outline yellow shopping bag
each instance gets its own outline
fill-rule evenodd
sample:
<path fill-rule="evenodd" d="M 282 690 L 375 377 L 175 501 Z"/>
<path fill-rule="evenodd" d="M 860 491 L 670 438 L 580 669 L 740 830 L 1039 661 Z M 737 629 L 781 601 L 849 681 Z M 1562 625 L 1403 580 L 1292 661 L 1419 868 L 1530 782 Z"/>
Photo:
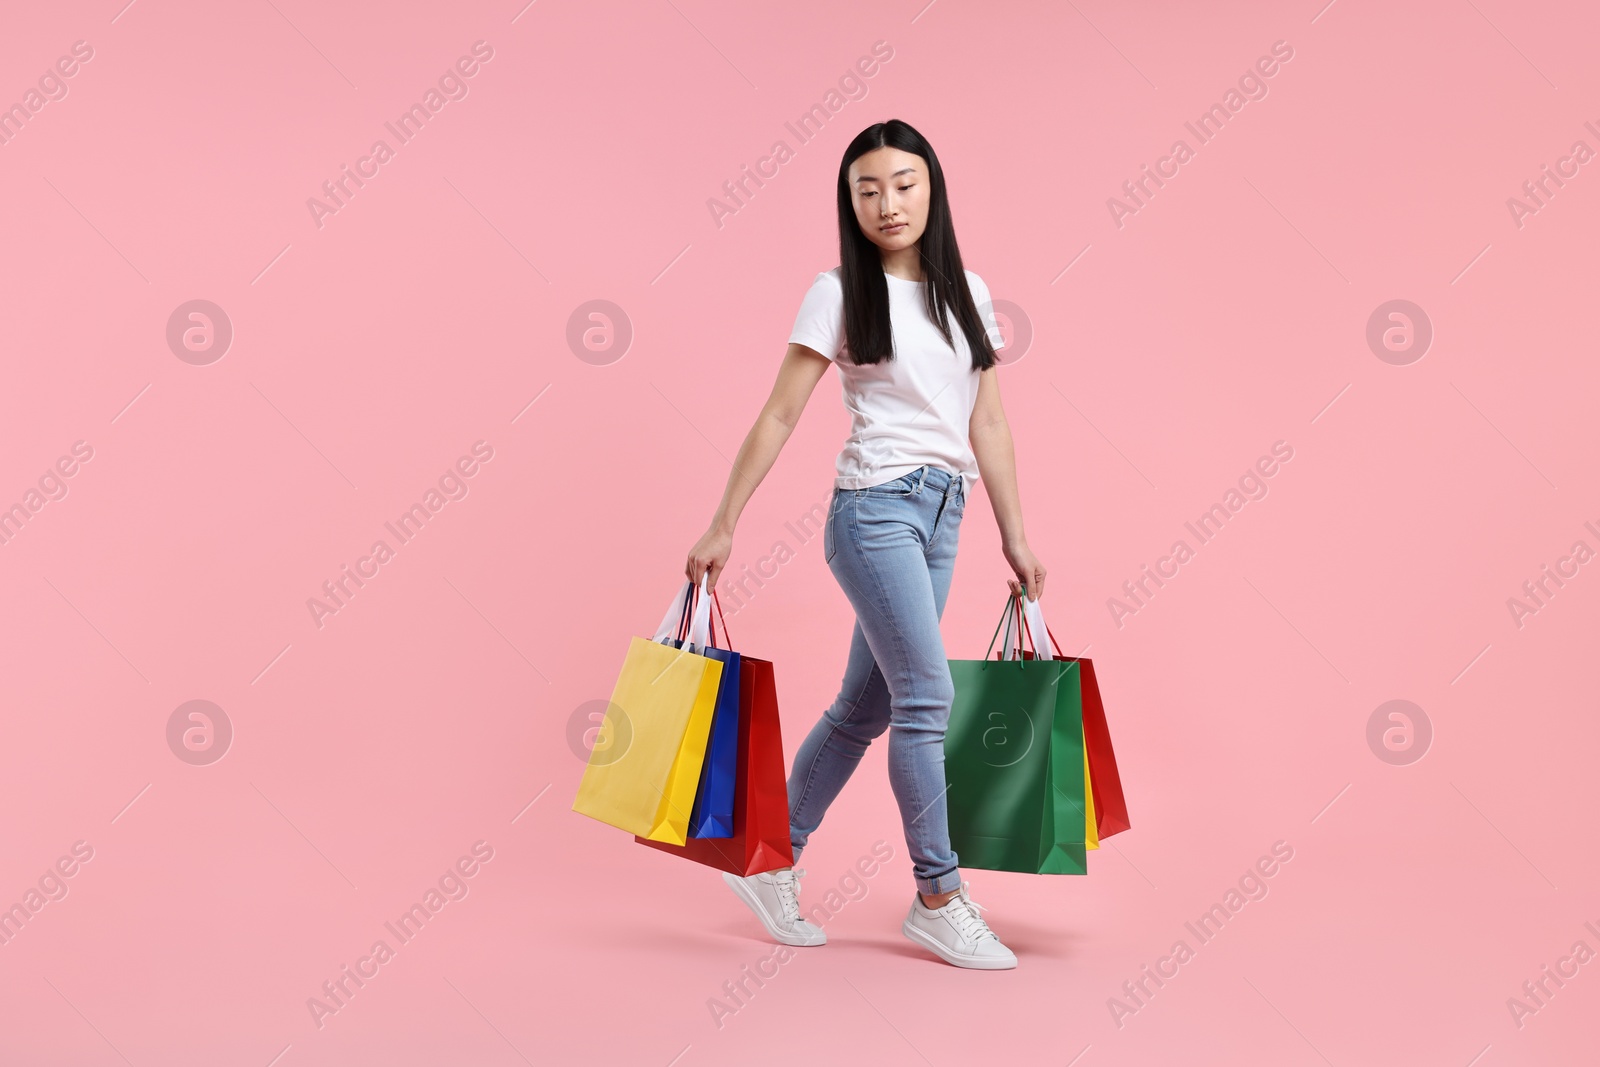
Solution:
<path fill-rule="evenodd" d="M 1084 778 L 1085 786 L 1084 791 L 1086 822 L 1085 831 L 1085 843 L 1086 849 L 1099 849 L 1099 843 L 1090 774 L 1090 767 L 1086 747 L 1084 753 Z"/>
<path fill-rule="evenodd" d="M 684 845 L 707 743 L 722 671 L 722 662 L 699 654 L 709 638 L 709 596 L 700 596 L 682 649 L 670 643 L 687 600 L 695 593 L 692 583 L 686 583 L 653 640 L 633 637 L 571 809 L 650 840 Z"/>

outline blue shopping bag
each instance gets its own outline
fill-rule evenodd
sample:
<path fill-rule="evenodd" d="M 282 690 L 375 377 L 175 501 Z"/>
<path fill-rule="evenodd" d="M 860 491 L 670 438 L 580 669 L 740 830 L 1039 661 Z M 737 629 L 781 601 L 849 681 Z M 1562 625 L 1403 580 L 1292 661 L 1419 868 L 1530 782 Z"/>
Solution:
<path fill-rule="evenodd" d="M 715 625 L 709 630 L 710 644 L 694 649 L 699 654 L 720 661 L 723 665 L 704 761 L 687 832 L 688 838 L 731 838 L 734 834 L 733 810 L 737 772 L 740 690 L 740 653 L 715 645 Z M 683 648 L 684 632 L 698 591 L 691 583 L 684 598 L 679 637 L 666 642 Z M 724 621 L 724 641 L 728 641 Z M 720 615 L 720 602 L 715 603 Z"/>

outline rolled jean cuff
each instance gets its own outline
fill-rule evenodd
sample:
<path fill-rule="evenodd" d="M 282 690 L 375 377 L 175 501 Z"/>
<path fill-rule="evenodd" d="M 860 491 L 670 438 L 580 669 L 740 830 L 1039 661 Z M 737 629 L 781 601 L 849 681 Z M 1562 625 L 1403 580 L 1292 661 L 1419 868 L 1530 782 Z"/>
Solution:
<path fill-rule="evenodd" d="M 935 878 L 927 879 L 919 877 L 915 879 L 919 892 L 924 896 L 932 896 L 956 890 L 960 887 L 962 879 L 960 870 L 956 870 Z"/>

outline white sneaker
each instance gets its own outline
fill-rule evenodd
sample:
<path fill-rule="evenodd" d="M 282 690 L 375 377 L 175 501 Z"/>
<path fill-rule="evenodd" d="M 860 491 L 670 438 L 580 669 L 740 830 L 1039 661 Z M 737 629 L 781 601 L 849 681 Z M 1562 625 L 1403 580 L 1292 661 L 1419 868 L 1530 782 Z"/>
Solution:
<path fill-rule="evenodd" d="M 906 937 L 956 966 L 979 969 L 1008 969 L 1017 967 L 1017 958 L 998 938 L 979 914 L 980 906 L 970 898 L 967 881 L 962 883 L 958 892 L 943 908 L 930 909 L 923 905 L 920 894 L 914 894 L 912 906 L 901 928 Z"/>
<path fill-rule="evenodd" d="M 790 868 L 743 877 L 724 872 L 722 878 L 756 915 L 771 936 L 781 943 L 793 946 L 817 946 L 825 943 L 826 935 L 820 927 L 800 917 L 798 898 L 798 878 L 805 874 L 804 869 Z"/>

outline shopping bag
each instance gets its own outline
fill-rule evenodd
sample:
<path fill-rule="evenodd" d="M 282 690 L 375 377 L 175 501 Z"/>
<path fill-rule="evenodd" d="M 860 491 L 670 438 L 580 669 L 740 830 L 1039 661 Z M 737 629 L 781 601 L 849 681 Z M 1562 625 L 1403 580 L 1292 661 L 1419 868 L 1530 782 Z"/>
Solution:
<path fill-rule="evenodd" d="M 1020 658 L 1035 658 L 1035 653 L 1022 648 L 1021 644 L 1024 633 L 1031 625 L 1024 620 L 1024 611 L 1020 598 L 1014 596 L 1008 609 L 1005 636 L 1002 641 L 1002 649 L 995 654 L 1001 659 Z M 1099 849 L 1099 836 L 1097 826 L 1089 754 L 1085 745 L 1083 757 L 1084 774 L 1083 813 L 1085 828 L 1085 850 Z M 1067 676 L 1057 684 L 1070 685 L 1079 685 L 1080 678 Z M 1034 631 L 1045 632 L 1041 616 L 1031 626 Z M 1046 659 L 1058 658 L 1047 654 Z M 1013 647 L 1013 637 L 1017 643 Z"/>
<path fill-rule="evenodd" d="M 687 832 L 688 838 L 726 838 L 732 836 L 739 731 L 741 655 L 731 649 L 716 647 L 715 626 L 711 626 L 708 645 L 699 651 L 707 657 L 718 660 L 722 666 L 712 723 Z M 668 642 L 680 648 L 682 641 L 674 639 Z"/>
<path fill-rule="evenodd" d="M 1076 680 L 1081 692 L 1083 729 L 1087 767 L 1086 776 L 1092 779 L 1091 791 L 1085 797 L 1094 819 L 1098 838 L 1104 838 L 1131 828 L 1130 822 L 1102 699 L 1093 663 L 1087 658 L 1066 656 L 1049 631 L 1039 602 L 1023 599 L 1022 604 L 1025 625 L 1043 653 L 1059 661 L 1078 664 L 1080 677 Z"/>
<path fill-rule="evenodd" d="M 1083 720 L 1087 758 L 1094 774 L 1093 798 L 1099 836 L 1103 838 L 1129 829 L 1131 824 L 1099 686 L 1092 661 L 1079 658 L 1078 662 L 1082 670 Z"/>
<path fill-rule="evenodd" d="M 592 751 L 571 809 L 613 826 L 649 838 L 682 843 L 686 836 L 715 707 L 722 663 L 701 653 L 709 637 L 709 597 L 702 597 L 690 620 L 685 648 L 668 645 L 682 619 L 693 584 L 686 582 L 652 639 L 633 637 L 600 729 L 601 739 L 629 738 L 625 744 L 597 743 Z"/>
<path fill-rule="evenodd" d="M 962 867 L 1044 874 L 1086 874 L 1086 791 L 1081 694 L 1077 685 L 1061 684 L 1077 666 L 1041 656 L 989 659 L 993 636 L 982 660 L 949 660 L 955 695 L 944 745 L 950 843 Z"/>
<path fill-rule="evenodd" d="M 1099 849 L 1099 839 L 1095 807 L 1093 797 L 1093 787 L 1091 779 L 1091 768 L 1086 747 L 1083 761 L 1085 781 L 1085 841 L 1086 849 L 1090 850 Z"/>
<path fill-rule="evenodd" d="M 733 813 L 733 832 L 730 838 L 691 838 L 679 846 L 639 836 L 637 842 L 724 871 L 746 876 L 792 865 L 787 787 L 773 663 L 740 653 L 740 702 L 737 723 L 736 774 Z M 724 641 L 728 642 L 724 623 Z"/>
<path fill-rule="evenodd" d="M 1022 618 L 1024 612 L 1020 598 L 1012 596 L 1005 617 L 1005 635 L 1000 642 L 1000 651 L 994 655 L 1003 659 L 1035 659 L 1037 654 L 1022 647 L 1022 634 L 1030 627 Z M 1086 745 L 1083 751 L 1083 849 L 1099 849 L 1099 833 L 1094 821 L 1094 787 L 1091 783 L 1090 754 Z M 1044 632 L 1041 618 L 1032 625 L 1032 629 Z M 1054 659 L 1053 655 L 1044 659 Z"/>

